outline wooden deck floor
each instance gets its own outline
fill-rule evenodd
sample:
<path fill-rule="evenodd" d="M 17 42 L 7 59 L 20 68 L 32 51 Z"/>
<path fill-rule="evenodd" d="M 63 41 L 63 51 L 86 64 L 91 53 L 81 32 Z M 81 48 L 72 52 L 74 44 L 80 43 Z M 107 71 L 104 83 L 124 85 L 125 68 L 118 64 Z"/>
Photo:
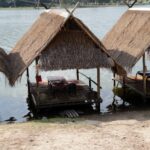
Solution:
<path fill-rule="evenodd" d="M 130 88 L 137 92 L 143 96 L 150 97 L 150 80 L 147 80 L 146 84 L 147 86 L 146 85 L 147 89 L 146 94 L 144 92 L 144 88 L 143 81 L 144 80 L 140 79 L 141 80 L 129 77 L 126 77 L 125 80 L 125 85 Z M 123 80 L 122 79 L 117 77 L 118 78 L 113 79 L 116 81 L 117 81 L 123 85 Z"/>
<path fill-rule="evenodd" d="M 87 95 L 88 95 L 90 91 L 89 86 L 83 83 L 84 82 L 79 82 L 77 85 L 77 89 L 76 93 L 68 94 L 68 92 L 67 91 L 59 92 L 54 95 L 50 92 L 48 87 L 47 84 L 42 84 L 37 88 L 38 87 L 34 84 L 31 84 L 31 93 L 32 93 L 34 97 L 35 105 L 38 107 L 52 107 L 60 105 L 66 105 L 81 104 L 85 104 L 85 100 L 87 100 L 87 103 L 91 103 L 91 100 L 92 98 L 95 99 L 96 102 L 97 98 L 97 92 L 93 92 L 90 94 L 93 94 L 89 100 L 87 99 Z"/>

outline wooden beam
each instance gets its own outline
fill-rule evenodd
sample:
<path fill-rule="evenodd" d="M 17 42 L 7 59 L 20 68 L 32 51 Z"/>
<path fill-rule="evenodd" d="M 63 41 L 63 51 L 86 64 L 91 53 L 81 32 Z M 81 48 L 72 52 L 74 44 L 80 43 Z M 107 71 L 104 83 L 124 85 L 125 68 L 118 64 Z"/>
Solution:
<path fill-rule="evenodd" d="M 68 8 L 65 8 L 65 10 L 71 15 L 69 16 L 73 15 L 73 14 L 75 10 L 79 4 L 79 1 L 78 1 L 72 10 L 71 12 Z"/>
<path fill-rule="evenodd" d="M 76 75 L 78 81 L 79 79 L 79 69 L 76 69 Z"/>
<path fill-rule="evenodd" d="M 98 86 L 97 84 L 97 90 L 98 98 L 100 98 L 100 87 L 99 89 L 100 85 L 100 68 L 97 68 L 97 82 Z"/>
<path fill-rule="evenodd" d="M 144 52 L 143 59 L 143 84 L 144 92 L 145 96 L 147 92 L 146 85 L 146 67 L 145 58 L 145 54 Z"/>
<path fill-rule="evenodd" d="M 137 0 L 132 1 L 130 0 L 127 1 L 127 0 L 122 1 L 125 3 L 123 4 L 125 4 L 129 7 L 127 8 L 132 8 L 135 4 L 137 1 Z"/>

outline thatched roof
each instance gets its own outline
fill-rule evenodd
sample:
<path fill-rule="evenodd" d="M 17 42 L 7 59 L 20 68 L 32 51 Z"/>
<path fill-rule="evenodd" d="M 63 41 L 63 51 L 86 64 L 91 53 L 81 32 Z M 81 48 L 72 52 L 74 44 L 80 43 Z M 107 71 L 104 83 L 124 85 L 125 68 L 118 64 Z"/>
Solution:
<path fill-rule="evenodd" d="M 150 10 L 149 8 L 143 9 L 145 8 L 141 8 L 135 9 L 137 8 L 132 8 L 125 12 L 119 20 L 110 31 L 106 35 L 103 40 L 104 45 L 105 45 L 108 50 L 109 54 L 122 66 L 128 71 L 132 69 L 132 68 L 145 52 L 149 47 L 150 49 Z"/>
<path fill-rule="evenodd" d="M 41 14 L 40 16 L 25 35 L 18 41 L 16 45 L 10 53 L 9 58 L 11 65 L 11 75 L 9 81 L 12 86 L 20 75 L 21 76 L 28 66 L 34 61 L 36 57 L 40 56 L 40 62 L 43 70 L 49 70 L 68 69 L 72 69 L 79 68 L 77 69 L 85 68 L 83 69 L 90 68 L 101 67 L 112 68 L 116 70 L 116 71 L 121 74 L 126 72 L 118 65 L 114 61 L 109 55 L 106 51 L 105 47 L 103 45 L 93 33 L 78 19 L 72 15 L 67 12 L 58 11 L 54 10 L 50 10 Z"/>
<path fill-rule="evenodd" d="M 9 59 L 7 54 L 1 47 L 0 50 L 0 72 L 3 72 L 6 76 L 8 79 L 10 75 L 9 70 Z"/>

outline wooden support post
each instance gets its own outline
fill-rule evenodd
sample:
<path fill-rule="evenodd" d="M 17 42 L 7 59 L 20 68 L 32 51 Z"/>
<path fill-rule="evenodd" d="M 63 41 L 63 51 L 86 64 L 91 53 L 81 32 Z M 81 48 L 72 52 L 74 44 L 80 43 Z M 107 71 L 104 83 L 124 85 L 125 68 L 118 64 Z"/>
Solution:
<path fill-rule="evenodd" d="M 146 69 L 145 58 L 145 54 L 144 52 L 143 59 L 143 84 L 144 92 L 145 96 L 147 92 L 146 85 Z"/>
<path fill-rule="evenodd" d="M 97 90 L 98 98 L 100 98 L 100 68 L 97 68 L 97 82 L 98 86 L 97 84 Z"/>
<path fill-rule="evenodd" d="M 125 77 L 125 76 L 123 76 L 123 106 L 125 104 L 126 92 L 126 85 L 124 84 L 126 84 Z"/>
<path fill-rule="evenodd" d="M 116 83 L 115 76 L 116 76 L 115 72 L 113 72 L 113 78 L 114 78 L 113 82 L 114 80 L 113 85 L 115 89 Z"/>
<path fill-rule="evenodd" d="M 79 80 L 79 70 L 77 68 L 76 71 L 77 80 Z"/>
<path fill-rule="evenodd" d="M 91 78 L 89 78 L 89 85 L 90 91 L 92 87 L 91 86 Z"/>
<path fill-rule="evenodd" d="M 113 86 L 114 90 L 113 88 L 114 92 L 112 93 L 114 93 L 113 97 L 112 108 L 114 112 L 116 111 L 116 107 L 115 103 L 116 99 L 115 98 L 116 94 L 116 90 L 115 87 L 116 89 L 116 84 L 115 75 L 116 75 L 114 71 L 113 73 L 113 80 L 114 78 L 113 82 Z"/>
<path fill-rule="evenodd" d="M 37 94 L 39 98 L 39 93 L 40 95 L 39 90 L 39 84 L 37 80 L 37 76 L 39 75 L 39 70 L 38 66 L 39 68 L 38 63 L 39 58 L 38 56 L 35 60 L 36 72 L 36 84 Z"/>
<path fill-rule="evenodd" d="M 38 62 L 39 58 L 38 56 L 35 60 L 36 72 L 36 79 L 39 74 L 39 69 Z M 37 88 L 39 83 L 37 82 L 37 78 L 36 81 Z"/>
<path fill-rule="evenodd" d="M 36 71 L 36 75 L 40 74 L 39 73 L 38 64 L 38 58 L 35 59 Z"/>
<path fill-rule="evenodd" d="M 29 70 L 28 67 L 26 71 L 27 73 L 26 72 L 27 79 L 27 83 L 28 93 L 28 97 L 30 100 L 31 96 L 30 87 L 29 74 Z"/>
<path fill-rule="evenodd" d="M 101 111 L 100 106 L 101 101 L 100 92 L 100 68 L 98 66 L 97 71 L 97 96 L 98 98 L 97 109 L 100 114 L 100 109 Z"/>

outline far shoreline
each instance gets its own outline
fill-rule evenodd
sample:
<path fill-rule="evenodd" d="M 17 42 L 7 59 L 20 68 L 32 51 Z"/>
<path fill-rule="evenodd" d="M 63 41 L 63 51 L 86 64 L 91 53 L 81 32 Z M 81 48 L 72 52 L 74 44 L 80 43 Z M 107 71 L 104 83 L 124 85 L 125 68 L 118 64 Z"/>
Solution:
<path fill-rule="evenodd" d="M 93 4 L 95 5 L 85 5 L 81 6 L 83 5 L 78 6 L 78 8 L 95 8 L 110 7 L 128 7 L 124 4 L 101 4 L 97 5 Z M 35 10 L 44 9 L 43 7 L 35 8 L 31 6 L 29 7 L 24 6 L 22 7 L 0 7 L 0 10 L 17 10 L 26 9 L 30 10 L 35 9 Z M 73 5 L 65 5 L 61 7 L 59 5 L 57 6 L 49 8 L 52 9 L 62 9 L 66 7 L 67 8 L 72 8 L 75 6 Z M 150 3 L 146 3 L 148 4 L 137 4 L 134 6 L 150 6 Z"/>

